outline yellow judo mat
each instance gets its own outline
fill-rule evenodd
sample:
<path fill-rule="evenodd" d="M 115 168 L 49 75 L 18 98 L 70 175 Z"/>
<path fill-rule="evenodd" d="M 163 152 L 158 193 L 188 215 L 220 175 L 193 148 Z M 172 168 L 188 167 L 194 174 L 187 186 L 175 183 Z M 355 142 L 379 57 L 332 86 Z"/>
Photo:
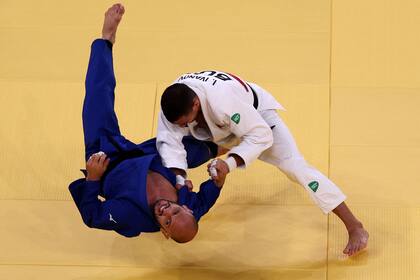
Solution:
<path fill-rule="evenodd" d="M 329 176 L 348 196 L 348 204 L 370 233 L 370 242 L 366 251 L 348 259 L 341 253 L 347 241 L 346 229 L 334 215 L 324 216 L 301 187 L 292 183 L 276 169 L 264 163 L 256 162 L 250 168 L 229 174 L 219 201 L 201 221 L 199 234 L 193 242 L 181 245 L 164 239 L 159 232 L 129 239 L 115 233 L 86 228 L 67 189 L 68 184 L 81 176 L 79 169 L 84 167 L 83 140 L 81 111 L 84 94 L 84 83 L 91 42 L 100 36 L 104 13 L 113 1 L 22 1 L 0 0 L 0 279 L 101 279 L 353 279 L 393 279 L 420 280 L 420 44 L 418 33 L 420 2 L 413 0 L 373 0 L 369 1 L 317 0 L 207 1 L 131 0 L 123 2 L 126 12 L 118 31 L 113 53 L 117 80 L 116 109 L 123 135 L 136 143 L 155 136 L 159 97 L 165 87 L 182 73 L 210 69 L 229 71 L 268 89 L 288 110 L 280 115 L 287 123 L 307 160 Z M 196 186 L 207 177 L 205 168 L 199 168 L 190 175 Z"/>

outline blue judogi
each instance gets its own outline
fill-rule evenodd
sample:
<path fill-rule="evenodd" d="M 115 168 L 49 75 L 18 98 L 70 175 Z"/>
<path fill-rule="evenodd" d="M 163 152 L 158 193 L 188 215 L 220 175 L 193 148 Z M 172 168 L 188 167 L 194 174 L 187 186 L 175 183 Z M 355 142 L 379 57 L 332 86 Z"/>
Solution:
<path fill-rule="evenodd" d="M 154 232 L 159 231 L 159 226 L 156 221 L 152 210 L 147 203 L 146 178 L 149 170 L 157 172 L 166 178 L 174 186 L 176 182 L 175 176 L 171 171 L 163 166 L 159 155 L 157 151 L 155 138 L 137 145 L 124 138 L 120 132 L 116 115 L 114 109 L 114 91 L 116 83 L 113 69 L 112 50 L 112 45 L 109 41 L 98 39 L 92 43 L 89 65 L 85 83 L 86 89 L 86 94 L 83 106 L 83 121 L 86 162 L 93 153 L 104 151 L 111 160 L 107 170 L 100 181 L 87 181 L 83 178 L 70 183 L 69 189 L 85 224 L 89 227 L 115 231 L 127 237 L 133 237 L 138 235 L 142 232 Z M 178 191 L 178 203 L 189 207 L 197 221 L 212 207 L 220 194 L 220 190 L 211 179 L 201 184 L 199 193 L 189 192 L 186 186 Z M 200 141 L 186 136 L 183 141 L 187 151 L 188 166 L 192 168 L 200 165 L 217 155 L 217 146 L 213 143 Z M 105 201 L 98 200 L 98 195 L 104 197 Z"/>

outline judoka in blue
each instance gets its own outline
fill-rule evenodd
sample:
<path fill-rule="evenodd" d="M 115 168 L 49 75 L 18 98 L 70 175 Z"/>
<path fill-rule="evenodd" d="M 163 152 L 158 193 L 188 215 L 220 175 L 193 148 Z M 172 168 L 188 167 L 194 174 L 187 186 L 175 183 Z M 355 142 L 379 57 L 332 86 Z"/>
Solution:
<path fill-rule="evenodd" d="M 97 39 L 92 43 L 90 59 L 85 83 L 86 91 L 82 114 L 85 146 L 85 156 L 86 162 L 93 155 L 100 151 L 104 152 L 110 160 L 108 167 L 100 180 L 92 181 L 82 178 L 71 183 L 69 187 L 70 192 L 85 224 L 89 227 L 107 230 L 113 230 L 126 237 L 132 237 L 137 236 L 143 232 L 156 232 L 160 230 L 167 236 L 179 242 L 187 242 L 194 237 L 198 229 L 197 223 L 200 219 L 214 204 L 219 196 L 221 188 L 212 179 L 202 183 L 198 193 L 192 192 L 185 186 L 176 191 L 175 187 L 176 181 L 175 176 L 171 170 L 163 167 L 160 157 L 157 152 L 155 138 L 139 144 L 134 144 L 121 135 L 116 115 L 114 109 L 114 91 L 116 84 L 113 67 L 112 45 L 108 40 Z M 205 142 L 186 137 L 183 141 L 187 151 L 188 166 L 192 168 L 200 165 L 217 155 L 217 145 L 211 142 Z M 106 200 L 99 199 L 99 195 Z"/>

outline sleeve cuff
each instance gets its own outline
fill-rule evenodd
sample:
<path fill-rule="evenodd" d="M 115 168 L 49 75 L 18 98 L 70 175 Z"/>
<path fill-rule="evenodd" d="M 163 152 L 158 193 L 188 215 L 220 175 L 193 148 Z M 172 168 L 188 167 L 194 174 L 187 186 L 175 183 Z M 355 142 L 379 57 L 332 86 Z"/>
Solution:
<path fill-rule="evenodd" d="M 95 189 L 99 190 L 101 186 L 101 182 L 100 180 L 96 181 L 90 181 L 86 180 L 86 188 L 88 188 L 90 192 L 91 191 Z"/>
<path fill-rule="evenodd" d="M 168 168 L 175 168 L 180 169 L 186 171 L 188 167 L 186 163 L 182 163 L 176 162 L 165 161 L 164 164 L 165 167 Z"/>
<path fill-rule="evenodd" d="M 217 192 L 218 193 L 220 193 L 222 187 L 218 187 L 214 182 L 213 180 L 209 179 L 209 180 L 205 182 L 205 184 L 206 182 L 205 187 L 211 190 L 213 190 Z"/>
<path fill-rule="evenodd" d="M 232 172 L 236 167 L 237 169 L 237 164 L 235 158 L 231 156 L 229 156 L 225 161 L 229 168 L 229 172 Z"/>

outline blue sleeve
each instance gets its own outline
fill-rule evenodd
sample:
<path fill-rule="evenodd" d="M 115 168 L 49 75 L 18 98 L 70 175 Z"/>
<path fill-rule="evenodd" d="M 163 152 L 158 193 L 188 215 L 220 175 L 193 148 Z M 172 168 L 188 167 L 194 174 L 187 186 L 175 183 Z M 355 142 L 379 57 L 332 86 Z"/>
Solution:
<path fill-rule="evenodd" d="M 221 188 L 217 187 L 213 181 L 214 180 L 210 180 L 203 182 L 200 186 L 200 191 L 197 193 L 188 191 L 188 188 L 185 186 L 179 190 L 178 194 L 179 198 L 179 204 L 184 205 L 190 208 L 193 212 L 193 214 L 197 221 L 198 222 L 202 216 L 206 214 L 213 205 L 214 205 L 220 194 Z"/>
<path fill-rule="evenodd" d="M 89 227 L 107 230 L 114 230 L 123 235 L 129 237 L 136 236 L 140 234 L 135 228 L 130 226 L 130 221 L 135 220 L 137 215 L 138 210 L 130 201 L 122 199 L 112 199 L 103 202 L 97 198 L 101 188 L 100 181 L 87 181 L 83 178 L 72 183 L 69 187 L 72 196 L 85 224 Z"/>
<path fill-rule="evenodd" d="M 186 136 L 181 139 L 187 153 L 187 160 L 188 168 L 194 168 L 199 166 L 203 164 L 209 160 L 216 157 L 218 151 L 218 147 L 215 143 L 208 141 L 203 141 L 196 139 L 191 136 Z M 158 153 L 156 145 L 156 138 L 152 138 L 138 145 L 146 154 L 153 154 Z"/>
<path fill-rule="evenodd" d="M 191 136 L 185 136 L 182 140 L 184 146 L 187 153 L 187 158 L 188 168 L 195 168 L 203 164 L 209 160 L 216 157 L 217 155 L 218 146 L 215 143 L 207 141 L 201 141 L 196 139 Z"/>

